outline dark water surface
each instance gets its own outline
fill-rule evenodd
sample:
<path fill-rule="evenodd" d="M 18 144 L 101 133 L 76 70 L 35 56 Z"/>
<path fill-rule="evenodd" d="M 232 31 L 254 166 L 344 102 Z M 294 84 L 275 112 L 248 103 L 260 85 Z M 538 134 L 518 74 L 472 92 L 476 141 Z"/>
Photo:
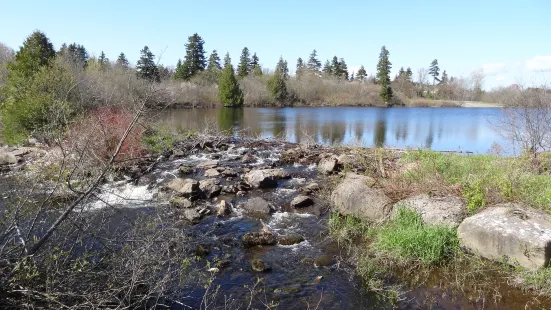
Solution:
<path fill-rule="evenodd" d="M 326 145 L 355 145 L 367 147 L 376 146 L 383 146 L 395 148 L 427 148 L 435 150 L 459 150 L 486 154 L 494 142 L 506 146 L 505 141 L 497 134 L 491 122 L 502 114 L 500 108 L 386 108 L 364 107 L 320 107 L 316 108 L 302 107 L 300 108 L 253 108 L 231 109 L 226 108 L 206 109 L 169 109 L 160 113 L 159 118 L 173 130 L 183 130 L 188 129 L 201 130 L 207 125 L 214 129 L 230 131 L 235 135 L 251 135 L 263 138 L 277 137 L 290 142 L 313 142 Z"/>

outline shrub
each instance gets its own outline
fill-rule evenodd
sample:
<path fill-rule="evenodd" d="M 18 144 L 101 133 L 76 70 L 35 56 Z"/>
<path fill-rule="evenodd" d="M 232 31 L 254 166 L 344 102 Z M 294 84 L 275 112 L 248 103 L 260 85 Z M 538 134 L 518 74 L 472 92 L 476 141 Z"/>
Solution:
<path fill-rule="evenodd" d="M 416 212 L 403 207 L 399 207 L 396 218 L 380 229 L 376 243 L 376 247 L 380 250 L 388 252 L 400 258 L 410 260 L 418 260 L 426 264 L 437 264 L 445 262 L 452 258 L 457 252 L 459 248 L 459 241 L 456 230 L 453 228 L 441 226 L 431 226 L 423 223 L 420 215 Z"/>

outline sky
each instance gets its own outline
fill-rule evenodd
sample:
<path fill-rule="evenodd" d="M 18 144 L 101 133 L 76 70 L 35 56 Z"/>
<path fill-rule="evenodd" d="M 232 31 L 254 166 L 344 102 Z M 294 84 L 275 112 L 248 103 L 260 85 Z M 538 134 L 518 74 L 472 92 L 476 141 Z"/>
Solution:
<path fill-rule="evenodd" d="M 551 83 L 551 0 L 499 1 L 490 0 L 434 1 L 430 0 L 408 1 L 370 1 L 366 0 L 342 1 L 309 0 L 247 1 L 212 0 L 208 1 L 125 1 L 78 1 L 52 0 L 6 1 L 2 5 L 2 17 L 0 21 L 0 41 L 17 50 L 27 36 L 37 29 L 45 32 L 57 49 L 65 42 L 83 44 L 92 56 L 104 51 L 110 59 L 115 60 L 120 52 L 124 52 L 132 64 L 138 60 L 140 51 L 146 44 L 164 65 L 174 66 L 179 58 L 184 58 L 186 38 L 196 32 L 205 40 L 207 55 L 215 48 L 221 57 L 229 51 L 233 64 L 237 64 L 242 48 L 246 46 L 252 52 L 256 52 L 263 67 L 274 68 L 280 56 L 287 60 L 293 72 L 298 56 L 306 60 L 315 48 L 322 63 L 335 56 L 344 58 L 350 71 L 356 71 L 363 64 L 369 73 L 375 73 L 380 48 L 385 45 L 390 52 L 393 75 L 402 67 L 411 67 L 414 73 L 421 68 L 428 68 L 433 59 L 437 59 L 441 69 L 453 76 L 467 76 L 473 71 L 482 68 L 485 74 L 484 87 L 488 89 L 518 83 L 528 86 Z"/>

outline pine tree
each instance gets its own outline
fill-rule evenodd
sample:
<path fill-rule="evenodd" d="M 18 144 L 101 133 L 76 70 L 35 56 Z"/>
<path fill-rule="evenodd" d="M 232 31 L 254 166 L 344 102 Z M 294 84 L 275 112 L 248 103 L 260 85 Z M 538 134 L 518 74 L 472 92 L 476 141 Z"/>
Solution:
<path fill-rule="evenodd" d="M 287 91 L 286 82 L 285 82 L 288 78 L 288 74 L 287 61 L 284 61 L 281 56 L 275 68 L 274 74 L 268 82 L 267 86 L 268 90 L 274 99 L 279 102 L 285 100 L 288 94 Z"/>
<path fill-rule="evenodd" d="M 255 76 L 259 76 L 263 75 L 262 68 L 257 63 L 253 69 L 252 74 Z"/>
<path fill-rule="evenodd" d="M 433 78 L 433 86 L 437 80 L 438 81 L 439 81 L 439 77 L 438 79 L 440 69 L 438 65 L 438 63 L 437 59 L 434 59 L 431 63 L 429 70 L 429 76 L 430 74 Z"/>
<path fill-rule="evenodd" d="M 23 45 L 15 55 L 15 61 L 7 65 L 9 70 L 8 77 L 10 80 L 10 76 L 20 76 L 26 78 L 30 77 L 40 70 L 41 67 L 48 65 L 50 61 L 55 57 L 55 51 L 52 44 L 47 36 L 42 31 L 35 31 L 24 41 Z"/>
<path fill-rule="evenodd" d="M 317 58 L 317 51 L 314 49 L 310 55 L 307 64 L 307 69 L 312 72 L 318 73 L 320 71 L 321 67 L 321 63 Z"/>
<path fill-rule="evenodd" d="M 330 64 L 329 60 L 326 60 L 325 64 L 324 64 L 322 72 L 323 72 L 325 76 L 329 76 L 333 75 L 333 69 L 331 63 Z"/>
<path fill-rule="evenodd" d="M 366 79 L 367 75 L 367 73 L 363 65 L 362 65 L 358 71 L 356 76 L 356 80 L 357 79 L 361 81 L 364 81 Z"/>
<path fill-rule="evenodd" d="M 301 57 L 300 56 L 297 60 L 296 71 L 296 76 L 299 77 L 304 73 L 305 67 L 304 63 Z"/>
<path fill-rule="evenodd" d="M 392 90 L 390 86 L 390 77 L 391 63 L 389 60 L 389 52 L 384 45 L 381 49 L 377 66 L 377 81 L 379 85 L 380 83 L 381 88 L 380 92 L 380 96 L 387 104 L 392 97 Z"/>
<path fill-rule="evenodd" d="M 124 69 L 128 69 L 129 67 L 129 63 L 124 53 L 121 52 L 116 61 L 116 65 Z"/>
<path fill-rule="evenodd" d="M 178 59 L 178 61 L 176 65 L 176 71 L 175 69 L 174 79 L 177 80 L 184 80 L 185 76 L 185 72 L 181 59 Z"/>
<path fill-rule="evenodd" d="M 220 77 L 218 90 L 218 94 L 220 102 L 226 107 L 239 107 L 243 105 L 244 97 L 235 77 L 234 69 L 228 52 L 224 58 L 225 65 Z"/>
<path fill-rule="evenodd" d="M 255 67 L 260 65 L 259 63 L 259 59 L 256 53 L 254 53 L 251 59 L 251 61 L 249 65 L 249 69 L 251 73 L 253 71 Z"/>
<path fill-rule="evenodd" d="M 89 56 L 86 49 L 82 45 L 74 43 L 73 43 L 69 45 L 68 46 L 64 43 L 57 54 L 68 57 L 76 64 L 81 65 L 79 66 L 85 67 L 89 59 Z"/>
<path fill-rule="evenodd" d="M 448 84 L 449 81 L 447 72 L 446 71 L 445 69 L 442 73 L 442 76 L 439 84 L 446 85 L 444 84 Z"/>
<path fill-rule="evenodd" d="M 331 62 L 331 71 L 333 75 L 338 76 L 340 72 L 339 62 L 337 56 L 334 56 Z"/>
<path fill-rule="evenodd" d="M 98 59 L 98 63 L 101 69 L 107 68 L 105 67 L 109 65 L 109 59 L 108 59 L 103 51 L 101 51 L 101 53 Z"/>
<path fill-rule="evenodd" d="M 214 72 L 212 71 L 222 70 L 221 64 L 220 63 L 220 59 L 216 50 L 213 50 L 213 51 L 209 57 L 207 68 L 207 71 Z"/>
<path fill-rule="evenodd" d="M 250 72 L 249 67 L 251 61 L 248 47 L 244 47 L 241 54 L 240 59 L 240 61 L 237 69 L 238 75 L 238 76 L 242 78 L 244 77 Z"/>
<path fill-rule="evenodd" d="M 348 80 L 348 74 L 349 76 L 347 65 L 342 57 L 341 59 L 340 57 L 338 64 L 338 72 L 337 76 L 342 78 L 346 80 Z"/>
<path fill-rule="evenodd" d="M 356 80 L 355 79 L 354 72 L 355 74 L 354 70 L 351 75 L 349 80 L 352 81 Z"/>
<path fill-rule="evenodd" d="M 192 77 L 197 73 L 201 71 L 205 70 L 206 64 L 204 45 L 204 40 L 196 33 L 189 37 L 188 38 L 188 43 L 185 45 L 186 49 L 186 55 L 182 66 L 180 75 L 184 80 L 188 80 Z"/>
<path fill-rule="evenodd" d="M 141 56 L 137 63 L 136 68 L 136 72 L 138 77 L 151 81 L 160 82 L 160 77 L 159 72 L 157 66 L 154 61 L 154 56 L 148 47 L 149 46 L 145 46 L 140 52 Z"/>
<path fill-rule="evenodd" d="M 398 77 L 399 75 L 400 77 L 405 75 L 406 73 L 406 72 L 403 67 L 401 67 L 398 73 Z"/>
<path fill-rule="evenodd" d="M 408 80 L 411 82 L 413 81 L 413 73 L 410 67 L 408 67 L 406 71 L 406 75 Z"/>

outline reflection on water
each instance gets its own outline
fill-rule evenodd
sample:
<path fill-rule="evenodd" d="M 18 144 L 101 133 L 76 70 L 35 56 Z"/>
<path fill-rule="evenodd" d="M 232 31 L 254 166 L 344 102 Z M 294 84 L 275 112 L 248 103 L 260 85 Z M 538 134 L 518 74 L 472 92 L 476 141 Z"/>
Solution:
<path fill-rule="evenodd" d="M 428 148 L 436 150 L 464 150 L 479 153 L 486 153 L 494 142 L 505 145 L 504 141 L 494 131 L 490 125 L 489 119 L 500 115 L 500 109 L 492 108 L 363 108 L 353 107 L 325 108 L 253 108 L 233 109 L 229 108 L 207 109 L 177 109 L 163 111 L 159 117 L 164 122 L 175 130 L 195 129 L 199 130 L 206 126 L 213 126 L 236 135 L 251 135 L 263 138 L 274 137 L 284 139 L 291 142 L 314 142 L 327 145 L 340 145 L 383 146 L 399 148 Z"/>

